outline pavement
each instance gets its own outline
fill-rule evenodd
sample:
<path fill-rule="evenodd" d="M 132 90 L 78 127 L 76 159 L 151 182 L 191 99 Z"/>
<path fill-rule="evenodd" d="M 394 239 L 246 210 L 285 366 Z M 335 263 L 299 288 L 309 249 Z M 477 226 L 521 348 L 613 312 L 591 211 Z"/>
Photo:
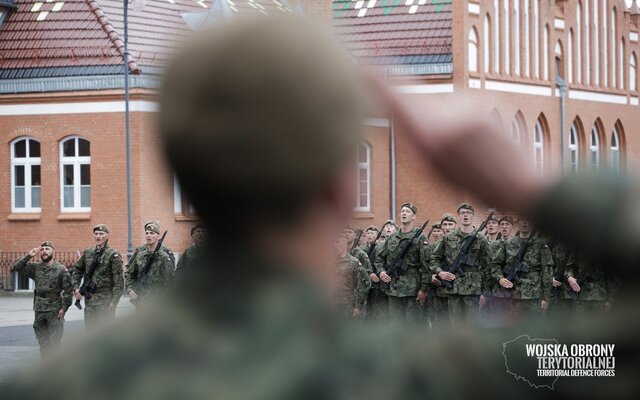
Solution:
<path fill-rule="evenodd" d="M 40 361 L 40 354 L 38 344 L 32 326 L 34 317 L 32 296 L 1 296 L 0 301 L 0 383 L 26 368 L 34 366 Z M 62 342 L 62 351 L 69 347 L 75 340 L 85 334 L 84 319 L 84 312 L 72 306 L 68 311 L 65 317 L 65 330 Z M 133 306 L 129 301 L 128 297 L 123 296 L 116 311 L 116 318 L 129 314 L 134 311 Z"/>

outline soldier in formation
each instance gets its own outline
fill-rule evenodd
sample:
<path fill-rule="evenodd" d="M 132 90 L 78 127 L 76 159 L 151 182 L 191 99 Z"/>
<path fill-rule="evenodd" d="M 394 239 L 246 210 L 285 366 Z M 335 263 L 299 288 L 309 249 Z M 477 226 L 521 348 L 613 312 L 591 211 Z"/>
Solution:
<path fill-rule="evenodd" d="M 181 274 L 187 269 L 194 264 L 196 259 L 203 253 L 207 237 L 207 232 L 205 226 L 201 223 L 197 223 L 191 230 L 192 245 L 183 251 L 176 268 L 176 274 Z"/>
<path fill-rule="evenodd" d="M 348 250 L 347 239 L 343 236 L 339 236 L 335 242 L 335 251 L 337 271 L 339 276 L 336 297 L 339 313 L 342 317 L 361 320 L 364 316 L 364 309 L 370 284 L 369 278 L 363 266 L 356 258 L 349 254 Z"/>
<path fill-rule="evenodd" d="M 34 281 L 35 285 L 33 309 L 35 313 L 35 318 L 33 326 L 40 348 L 41 356 L 46 357 L 54 350 L 59 349 L 64 330 L 64 317 L 72 302 L 72 291 L 71 277 L 64 266 L 54 260 L 55 252 L 55 245 L 50 241 L 45 241 L 38 247 L 31 249 L 29 253 L 14 264 L 13 270 L 23 274 Z M 38 254 L 40 259 L 37 263 L 29 261 Z"/>

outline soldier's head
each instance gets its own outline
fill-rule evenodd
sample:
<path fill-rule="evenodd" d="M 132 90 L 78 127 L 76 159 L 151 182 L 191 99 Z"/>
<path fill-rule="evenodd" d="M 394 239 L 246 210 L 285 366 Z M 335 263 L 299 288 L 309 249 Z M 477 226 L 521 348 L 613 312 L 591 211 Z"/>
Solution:
<path fill-rule="evenodd" d="M 487 233 L 493 235 L 498 233 L 499 231 L 499 224 L 498 219 L 494 216 L 492 216 L 487 222 L 486 229 Z"/>
<path fill-rule="evenodd" d="M 47 263 L 52 260 L 55 254 L 55 248 L 52 242 L 50 241 L 46 241 L 42 243 L 41 242 L 39 255 L 42 262 Z"/>
<path fill-rule="evenodd" d="M 463 203 L 458 207 L 457 212 L 461 225 L 466 227 L 472 225 L 474 213 L 475 211 L 472 205 L 468 203 Z"/>
<path fill-rule="evenodd" d="M 279 243 L 302 246 L 290 238 L 315 237 L 305 245 L 326 249 L 335 238 L 334 234 L 350 216 L 356 202 L 354 184 L 356 180 L 353 155 L 361 141 L 365 99 L 361 92 L 362 82 L 351 61 L 332 37 L 310 21 L 292 16 L 282 16 L 217 24 L 210 29 L 196 34 L 176 56 L 168 68 L 161 92 L 159 122 L 165 150 L 183 189 L 206 225 L 218 224 L 227 228 L 209 232 L 213 245 L 237 255 L 237 247 L 253 242 L 252 251 L 272 249 L 277 237 Z"/>
<path fill-rule="evenodd" d="M 397 230 L 397 225 L 391 220 L 387 220 L 385 223 L 384 231 L 387 237 L 393 233 L 395 233 Z"/>
<path fill-rule="evenodd" d="M 93 227 L 93 234 L 95 242 L 98 247 L 102 246 L 110 237 L 110 230 L 108 226 L 104 224 L 99 224 Z"/>
<path fill-rule="evenodd" d="M 348 250 L 348 243 L 347 239 L 344 235 L 340 235 L 335 239 L 334 244 L 335 255 L 338 257 L 344 257 L 346 254 Z"/>
<path fill-rule="evenodd" d="M 502 216 L 499 221 L 500 233 L 503 239 L 506 239 L 510 237 L 512 232 L 513 225 L 513 221 L 512 217 L 508 216 Z"/>
<path fill-rule="evenodd" d="M 376 238 L 379 232 L 377 227 L 375 226 L 369 226 L 366 231 L 366 238 L 368 243 L 372 243 Z"/>
<path fill-rule="evenodd" d="M 417 208 L 414 204 L 410 203 L 406 203 L 402 205 L 400 212 L 400 220 L 403 225 L 411 224 L 415 221 L 417 212 Z"/>
<path fill-rule="evenodd" d="M 449 213 L 447 213 L 443 215 L 440 225 L 445 235 L 450 233 L 454 230 L 455 230 L 457 223 L 457 221 L 453 215 Z"/>
<path fill-rule="evenodd" d="M 385 233 L 383 233 L 380 237 L 378 241 L 379 244 L 384 244 L 388 237 L 389 236 Z"/>
<path fill-rule="evenodd" d="M 356 227 L 352 225 L 347 225 L 343 230 L 343 235 L 347 240 L 349 244 L 353 243 L 356 238 L 359 228 Z"/>
<path fill-rule="evenodd" d="M 520 233 L 526 235 L 530 234 L 532 230 L 532 226 L 530 221 L 527 219 L 519 216 L 518 221 L 518 228 Z"/>
<path fill-rule="evenodd" d="M 432 227 L 430 241 L 432 242 L 436 242 L 440 240 L 441 240 L 444 235 L 444 231 L 442 229 L 440 224 L 433 224 Z"/>
<path fill-rule="evenodd" d="M 144 228 L 145 234 L 145 238 L 147 245 L 151 246 L 155 245 L 158 241 L 160 236 L 160 227 L 158 221 L 153 221 L 145 224 Z"/>
<path fill-rule="evenodd" d="M 206 227 L 201 223 L 197 223 L 191 230 L 191 236 L 194 244 L 198 246 L 202 246 L 205 243 L 206 239 L 207 232 Z"/>

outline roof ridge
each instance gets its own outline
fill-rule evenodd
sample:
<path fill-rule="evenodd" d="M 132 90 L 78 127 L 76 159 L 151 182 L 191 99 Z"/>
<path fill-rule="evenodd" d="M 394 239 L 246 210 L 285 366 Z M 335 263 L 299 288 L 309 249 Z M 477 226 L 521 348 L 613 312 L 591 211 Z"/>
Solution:
<path fill-rule="evenodd" d="M 124 61 L 124 42 L 120 39 L 118 34 L 114 28 L 110 23 L 96 0 L 85 0 L 85 1 L 112 43 Z M 128 60 L 129 71 L 134 74 L 140 74 L 141 71 L 136 62 L 135 58 L 129 53 Z"/>

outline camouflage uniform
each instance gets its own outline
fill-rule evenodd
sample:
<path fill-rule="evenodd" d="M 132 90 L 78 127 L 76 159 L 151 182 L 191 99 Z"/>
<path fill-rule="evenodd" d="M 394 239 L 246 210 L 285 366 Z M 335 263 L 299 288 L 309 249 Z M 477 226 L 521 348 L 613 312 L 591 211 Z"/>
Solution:
<path fill-rule="evenodd" d="M 72 303 L 72 291 L 71 279 L 64 265 L 54 262 L 51 266 L 47 266 L 42 262 L 32 263 L 28 262 L 32 257 L 28 254 L 13 265 L 13 271 L 22 273 L 34 280 L 36 286 L 34 294 L 34 304 L 35 318 L 33 327 L 43 356 L 60 347 L 61 340 L 64 332 L 64 319 L 59 319 L 58 314 L 61 309 L 66 312 Z"/>
<path fill-rule="evenodd" d="M 115 310 L 123 291 L 124 284 L 121 255 L 117 251 L 106 244 L 104 251 L 99 260 L 93 272 L 92 281 L 95 285 L 96 291 L 92 294 L 90 299 L 85 298 L 85 324 L 88 330 L 93 328 L 102 321 L 113 319 L 115 316 Z M 100 251 L 95 246 L 85 250 L 76 264 L 72 274 L 72 284 L 75 289 L 79 289 L 84 276 L 92 266 L 94 259 Z"/>
<path fill-rule="evenodd" d="M 341 315 L 345 318 L 352 318 L 352 313 L 355 308 L 359 309 L 362 314 L 356 318 L 361 319 L 364 315 L 364 308 L 370 285 L 370 280 L 361 263 L 355 257 L 348 255 L 338 261 L 337 266 L 341 284 L 338 290 L 337 299 L 337 303 L 339 307 Z"/>
<path fill-rule="evenodd" d="M 388 320 L 389 314 L 389 301 L 387 295 L 380 289 L 371 287 L 368 294 L 366 314 L 367 320 L 385 321 Z M 383 248 L 383 245 L 376 245 L 371 258 L 371 265 L 375 265 L 375 261 L 379 258 Z M 371 272 L 367 271 L 368 275 L 374 272 L 373 269 Z"/>
<path fill-rule="evenodd" d="M 556 313 L 565 314 L 572 310 L 573 305 L 571 300 L 569 300 L 569 291 L 571 290 L 566 279 L 567 278 L 566 269 L 573 250 L 563 243 L 556 243 L 549 241 L 549 247 L 550 247 L 554 264 L 553 277 L 554 277 L 563 284 L 560 287 L 551 287 L 551 299 L 549 309 L 549 313 Z"/>
<path fill-rule="evenodd" d="M 549 301 L 551 294 L 553 262 L 550 250 L 545 239 L 534 237 L 531 242 L 523 258 L 522 262 L 528 266 L 529 272 L 520 274 L 521 283 L 512 282 L 515 286 L 510 289 L 503 288 L 498 282 L 504 276 L 503 269 L 514 261 L 521 247 L 525 241 L 519 235 L 507 241 L 501 243 L 492 260 L 491 275 L 496 283 L 493 290 L 494 297 L 505 299 L 510 299 L 510 318 L 517 319 L 538 315 L 541 311 L 540 304 L 541 300 Z"/>
<path fill-rule="evenodd" d="M 422 307 L 415 299 L 418 291 L 420 290 L 426 293 L 429 280 L 428 260 L 424 250 L 423 244 L 426 240 L 426 236 L 422 233 L 411 245 L 404 259 L 407 264 L 408 268 L 405 274 L 390 282 L 389 287 L 383 291 L 388 296 L 389 312 L 390 318 L 415 323 L 424 322 Z M 399 230 L 388 237 L 375 261 L 375 269 L 379 275 L 393 262 L 399 249 L 401 242 L 412 239 L 419 228 L 415 228 L 405 234 Z"/>
<path fill-rule="evenodd" d="M 184 272 L 183 267 L 189 269 L 191 265 L 193 265 L 195 259 L 201 254 L 202 250 L 200 246 L 193 244 L 193 245 L 184 250 L 178 261 L 176 269 L 176 273 L 180 273 Z"/>
<path fill-rule="evenodd" d="M 567 262 L 567 268 L 565 271 L 565 278 L 562 283 L 570 289 L 563 292 L 564 298 L 566 300 L 572 301 L 573 309 L 577 318 L 588 318 L 592 316 L 594 312 L 601 313 L 607 309 L 607 304 L 611 304 L 618 287 L 616 280 L 606 275 L 602 267 L 591 265 L 582 257 L 572 254 Z M 578 282 L 581 288 L 580 292 L 576 292 L 571 289 L 567 281 L 568 277 L 574 277 Z"/>
<path fill-rule="evenodd" d="M 442 286 L 437 289 L 437 295 L 446 295 L 448 312 L 451 322 L 463 320 L 468 323 L 477 321 L 479 313 L 479 298 L 481 294 L 488 294 L 485 287 L 487 270 L 490 263 L 490 254 L 486 238 L 479 234 L 468 254 L 469 259 L 475 261 L 475 267 L 464 266 L 465 276 L 456 276 L 451 289 Z M 433 251 L 430 262 L 430 269 L 435 275 L 443 270 L 443 262 L 449 267 L 454 261 L 466 240 L 471 235 L 456 229 L 441 240 Z"/>
<path fill-rule="evenodd" d="M 136 284 L 145 265 L 148 258 L 152 253 L 146 245 L 137 248 L 128 264 L 125 274 L 126 288 L 127 293 L 134 291 L 138 295 L 137 303 L 143 303 L 149 298 L 165 287 L 169 286 L 173 279 L 174 273 L 174 268 L 170 256 L 161 248 L 157 253 L 147 273 L 147 280 L 145 286 L 136 290 Z"/>

